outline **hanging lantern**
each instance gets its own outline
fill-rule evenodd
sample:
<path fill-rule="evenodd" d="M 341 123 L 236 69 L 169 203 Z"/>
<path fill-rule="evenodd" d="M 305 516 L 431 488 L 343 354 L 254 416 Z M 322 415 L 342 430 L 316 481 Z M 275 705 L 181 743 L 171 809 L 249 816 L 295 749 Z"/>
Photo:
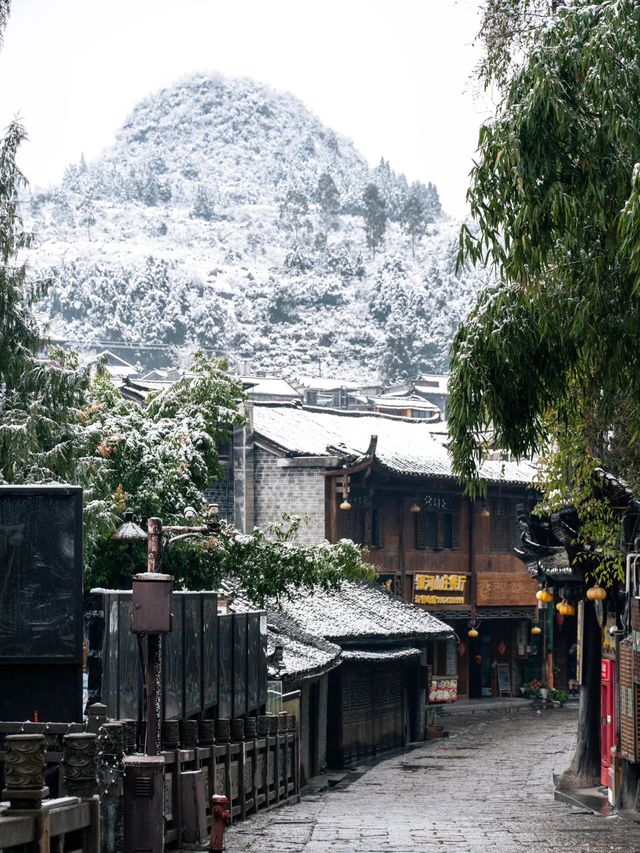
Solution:
<path fill-rule="evenodd" d="M 607 596 L 606 590 L 599 586 L 597 582 L 594 586 L 586 590 L 586 595 L 589 601 L 603 601 Z"/>
<path fill-rule="evenodd" d="M 531 633 L 534 635 L 539 635 L 543 632 L 539 625 L 533 625 L 531 629 Z"/>
<path fill-rule="evenodd" d="M 409 509 L 410 513 L 418 513 L 422 511 L 422 509 L 418 502 L 416 498 L 415 497 Z"/>
<path fill-rule="evenodd" d="M 486 501 L 483 501 L 479 513 L 480 518 L 486 519 L 490 517 L 490 510 Z"/>
<path fill-rule="evenodd" d="M 339 506 L 340 510 L 346 511 L 351 510 L 352 507 L 349 501 L 350 485 L 350 476 L 347 470 L 346 466 L 344 466 L 343 474 L 336 478 L 336 490 L 341 493 L 342 501 Z"/>
<path fill-rule="evenodd" d="M 571 604 L 565 599 L 564 599 L 556 605 L 556 608 L 559 613 L 564 616 L 571 616 L 575 615 L 575 607 Z"/>
<path fill-rule="evenodd" d="M 536 598 L 538 601 L 547 602 L 547 603 L 553 601 L 553 594 L 546 588 L 541 589 L 536 592 Z"/>
<path fill-rule="evenodd" d="M 479 636 L 479 632 L 475 626 L 472 626 L 468 631 L 468 637 L 472 638 L 476 638 Z"/>

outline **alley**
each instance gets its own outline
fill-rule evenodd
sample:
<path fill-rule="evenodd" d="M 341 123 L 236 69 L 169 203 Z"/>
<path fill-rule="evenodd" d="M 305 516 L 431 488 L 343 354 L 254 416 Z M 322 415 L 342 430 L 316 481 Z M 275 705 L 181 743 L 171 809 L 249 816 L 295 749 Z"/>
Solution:
<path fill-rule="evenodd" d="M 597 817 L 553 800 L 552 774 L 565 768 L 572 751 L 577 715 L 574 709 L 537 714 L 529 713 L 451 719 L 449 740 L 432 741 L 417 749 L 385 759 L 348 784 L 234 826 L 227 833 L 227 853 L 340 853 L 377 853 L 382 850 L 397 853 L 514 853 L 518 851 L 578 851 L 582 853 L 640 853 L 640 826 L 616 818 Z"/>

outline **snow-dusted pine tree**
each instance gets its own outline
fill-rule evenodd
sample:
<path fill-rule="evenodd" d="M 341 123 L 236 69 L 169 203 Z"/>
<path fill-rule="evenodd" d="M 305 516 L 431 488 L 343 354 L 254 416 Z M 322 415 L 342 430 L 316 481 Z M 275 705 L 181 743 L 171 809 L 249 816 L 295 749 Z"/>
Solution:
<path fill-rule="evenodd" d="M 363 194 L 364 210 L 363 214 L 365 233 L 367 245 L 371 250 L 372 254 L 374 254 L 383 241 L 387 221 L 386 204 L 378 188 L 375 184 L 371 183 L 366 186 Z"/>

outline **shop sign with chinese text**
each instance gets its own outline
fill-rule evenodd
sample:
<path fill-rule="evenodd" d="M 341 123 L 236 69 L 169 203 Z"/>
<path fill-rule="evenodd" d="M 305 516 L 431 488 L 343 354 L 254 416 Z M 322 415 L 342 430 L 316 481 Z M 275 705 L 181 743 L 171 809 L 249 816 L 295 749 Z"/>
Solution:
<path fill-rule="evenodd" d="M 442 677 L 434 676 L 432 680 L 428 698 L 429 703 L 454 702 L 457 700 L 457 677 Z"/>
<path fill-rule="evenodd" d="M 469 587 L 468 574 L 447 574 L 421 573 L 414 576 L 414 603 L 427 606 L 456 606 L 469 604 Z"/>

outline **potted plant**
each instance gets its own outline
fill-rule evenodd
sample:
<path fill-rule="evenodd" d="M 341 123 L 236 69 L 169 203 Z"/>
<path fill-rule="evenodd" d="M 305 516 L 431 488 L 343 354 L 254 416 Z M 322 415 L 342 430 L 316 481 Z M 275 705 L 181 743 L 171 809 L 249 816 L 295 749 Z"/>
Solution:
<path fill-rule="evenodd" d="M 540 679 L 535 679 L 530 682 L 524 685 L 523 692 L 524 690 L 524 695 L 530 698 L 535 698 L 541 695 L 540 690 L 541 692 L 542 683 Z"/>
<path fill-rule="evenodd" d="M 559 689 L 553 689 L 551 692 L 551 697 L 552 701 L 559 703 L 560 707 L 562 707 L 569 697 L 567 692 Z"/>

